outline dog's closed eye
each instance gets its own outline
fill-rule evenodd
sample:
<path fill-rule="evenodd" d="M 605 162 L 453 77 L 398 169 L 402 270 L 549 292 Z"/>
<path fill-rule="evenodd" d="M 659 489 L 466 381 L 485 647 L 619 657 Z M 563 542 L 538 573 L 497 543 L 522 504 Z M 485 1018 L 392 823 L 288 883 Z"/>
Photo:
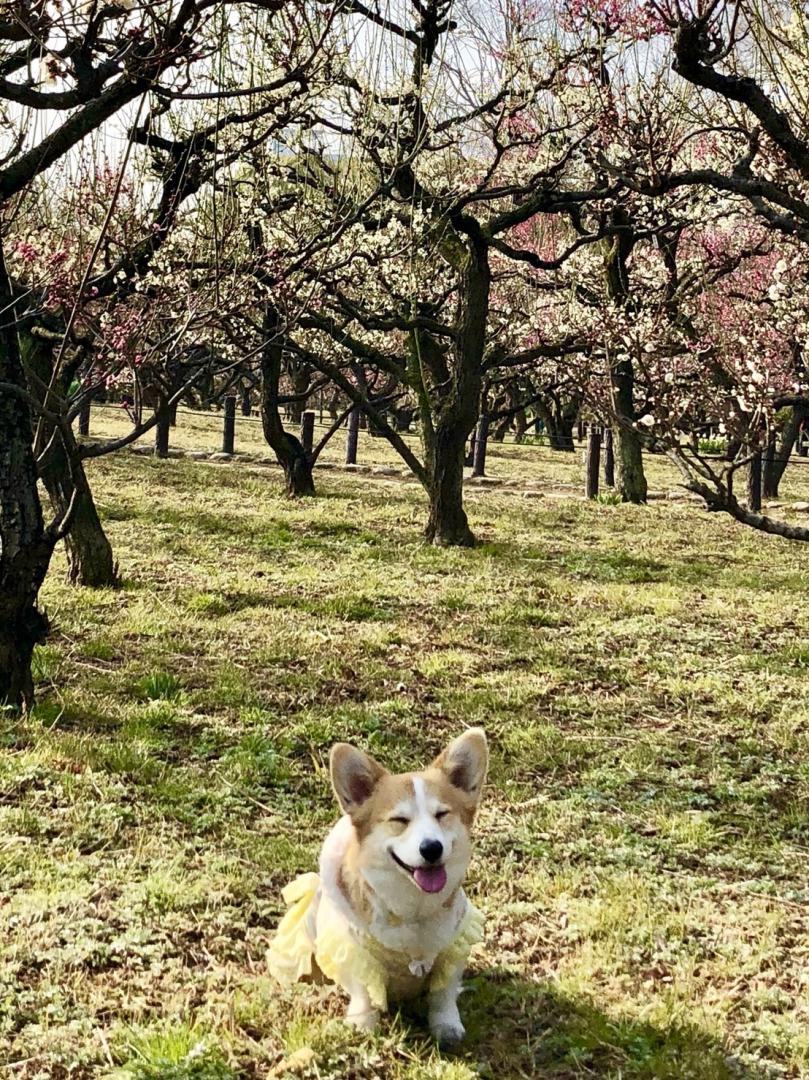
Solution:
<path fill-rule="evenodd" d="M 410 824 L 410 819 L 402 816 L 395 816 L 388 819 L 389 824 L 390 823 L 400 824 L 406 826 Z"/>
<path fill-rule="evenodd" d="M 437 821 L 439 821 L 446 817 L 451 812 L 445 808 L 444 810 L 440 810 L 435 813 L 435 817 Z"/>

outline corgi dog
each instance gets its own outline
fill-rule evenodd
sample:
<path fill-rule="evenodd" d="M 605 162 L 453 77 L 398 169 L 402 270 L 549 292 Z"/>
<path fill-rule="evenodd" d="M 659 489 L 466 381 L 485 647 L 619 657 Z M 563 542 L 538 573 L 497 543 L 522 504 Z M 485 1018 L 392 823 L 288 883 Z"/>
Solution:
<path fill-rule="evenodd" d="M 482 919 L 461 888 L 471 857 L 471 830 L 479 805 L 488 765 L 488 749 L 484 731 L 472 728 L 458 737 L 422 772 L 394 774 L 359 749 L 343 742 L 332 747 L 329 772 L 342 815 L 323 844 L 318 874 L 304 874 L 283 891 L 290 908 L 282 920 L 268 956 L 271 973 L 284 985 L 321 973 L 341 986 L 349 998 L 345 1020 L 364 1031 L 374 1029 L 390 998 L 401 999 L 427 992 L 429 1029 L 442 1046 L 457 1043 L 465 1034 L 457 1003 L 470 947 L 482 938 Z"/>

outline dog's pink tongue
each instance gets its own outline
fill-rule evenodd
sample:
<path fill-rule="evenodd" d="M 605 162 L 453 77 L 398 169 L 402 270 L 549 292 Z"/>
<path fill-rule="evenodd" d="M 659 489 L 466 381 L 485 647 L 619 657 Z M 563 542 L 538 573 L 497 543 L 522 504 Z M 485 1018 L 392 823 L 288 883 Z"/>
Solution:
<path fill-rule="evenodd" d="M 447 874 L 444 866 L 438 866 L 434 867 L 420 867 L 415 869 L 413 875 L 416 882 L 422 890 L 428 893 L 438 893 L 443 889 L 447 881 Z"/>

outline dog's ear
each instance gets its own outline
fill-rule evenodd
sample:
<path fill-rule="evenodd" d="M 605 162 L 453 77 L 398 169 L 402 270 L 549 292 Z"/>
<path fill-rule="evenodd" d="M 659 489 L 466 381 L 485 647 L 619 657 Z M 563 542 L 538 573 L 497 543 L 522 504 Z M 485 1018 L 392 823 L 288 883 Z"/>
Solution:
<path fill-rule="evenodd" d="M 433 765 L 444 773 L 451 784 L 472 798 L 476 804 L 480 800 L 488 766 L 488 748 L 485 733 L 481 728 L 471 728 L 455 739 L 435 760 Z"/>
<path fill-rule="evenodd" d="M 357 813 L 373 792 L 381 777 L 385 774 L 386 770 L 367 754 L 349 744 L 337 742 L 330 751 L 330 772 L 333 787 L 340 806 L 345 813 L 352 816 Z"/>

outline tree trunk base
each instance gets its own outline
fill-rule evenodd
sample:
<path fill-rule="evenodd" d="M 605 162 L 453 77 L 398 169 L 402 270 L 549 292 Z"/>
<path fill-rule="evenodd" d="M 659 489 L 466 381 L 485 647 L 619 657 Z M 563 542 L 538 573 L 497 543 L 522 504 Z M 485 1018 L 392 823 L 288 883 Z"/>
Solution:
<path fill-rule="evenodd" d="M 105 588 L 118 588 L 120 584 L 119 568 L 113 557 L 111 546 L 107 543 L 104 547 L 91 553 L 85 548 L 80 559 L 74 558 L 70 552 L 70 545 L 68 545 L 68 580 L 72 585 L 98 589 Z"/>
<path fill-rule="evenodd" d="M 291 498 L 314 497 L 316 494 L 311 467 L 304 468 L 295 468 L 291 471 L 285 474 L 286 480 L 286 494 Z"/>
<path fill-rule="evenodd" d="M 74 455 L 76 448 L 71 435 L 67 432 L 68 444 L 54 439 L 51 450 L 43 466 L 41 476 L 56 515 L 64 514 L 73 502 L 73 514 L 68 532 L 64 540 L 68 563 L 68 580 L 73 584 L 94 587 L 115 587 L 118 583 L 118 576 L 112 548 L 102 526 L 82 461 L 75 460 L 71 469 L 67 454 Z"/>
<path fill-rule="evenodd" d="M 446 547 L 472 547 L 477 543 L 469 525 L 467 515 L 463 503 L 464 471 L 464 455 L 468 432 L 458 429 L 440 433 L 427 455 L 429 463 L 429 514 L 424 536 L 432 545 Z M 476 464 L 481 465 L 480 451 L 485 449 L 486 433 L 484 429 L 482 447 L 476 439 Z"/>
<path fill-rule="evenodd" d="M 639 490 L 634 488 L 618 488 L 617 491 L 620 496 L 621 502 L 629 504 L 642 505 L 646 505 L 648 500 L 646 491 Z"/>
<path fill-rule="evenodd" d="M 643 504 L 647 502 L 647 483 L 645 475 L 641 440 L 635 432 L 622 427 L 616 427 L 613 432 L 613 447 L 615 474 L 615 489 L 624 503 Z"/>
<path fill-rule="evenodd" d="M 467 523 L 449 527 L 445 526 L 439 527 L 430 520 L 425 530 L 425 537 L 432 545 L 440 547 L 460 547 L 471 548 L 476 546 L 477 541 Z"/>
<path fill-rule="evenodd" d="M 304 450 L 301 443 L 287 433 L 287 451 L 282 462 L 285 477 L 286 493 L 289 498 L 312 497 L 316 494 L 313 476 L 313 466 L 310 457 Z"/>
<path fill-rule="evenodd" d="M 98 516 L 89 488 L 79 496 L 79 504 L 65 540 L 68 562 L 68 578 L 71 584 L 95 588 L 116 588 L 119 584 L 118 568 L 114 558 L 112 548 Z"/>
<path fill-rule="evenodd" d="M 49 626 L 47 618 L 34 604 L 12 614 L 10 619 L 6 617 L 7 613 L 3 611 L 4 618 L 0 622 L 0 706 L 9 706 L 13 709 L 29 709 L 34 703 L 34 689 L 31 667 L 34 648 L 45 640 Z"/>
<path fill-rule="evenodd" d="M 549 433 L 549 446 L 553 451 L 574 453 L 575 449 L 575 445 L 572 434 Z"/>

